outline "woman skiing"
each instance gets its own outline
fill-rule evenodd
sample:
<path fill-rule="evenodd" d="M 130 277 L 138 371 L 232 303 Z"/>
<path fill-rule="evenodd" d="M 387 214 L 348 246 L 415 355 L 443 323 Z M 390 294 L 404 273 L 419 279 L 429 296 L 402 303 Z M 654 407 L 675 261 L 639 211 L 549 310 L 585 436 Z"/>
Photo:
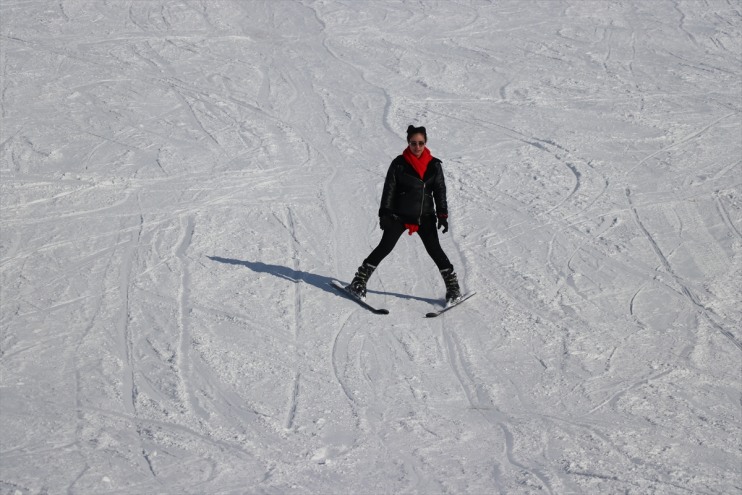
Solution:
<path fill-rule="evenodd" d="M 367 281 L 379 264 L 393 249 L 404 231 L 408 230 L 410 235 L 418 233 L 426 250 L 439 269 L 446 287 L 446 301 L 450 304 L 460 299 L 461 295 L 456 273 L 440 244 L 437 229 L 443 228 L 442 233 L 448 232 L 448 213 L 445 183 L 441 161 L 432 156 L 426 145 L 427 136 L 425 127 L 415 127 L 410 125 L 407 130 L 407 138 L 408 146 L 403 153 L 392 161 L 385 179 L 379 212 L 380 224 L 383 234 L 380 242 L 358 269 L 348 289 L 360 299 L 365 299 Z"/>

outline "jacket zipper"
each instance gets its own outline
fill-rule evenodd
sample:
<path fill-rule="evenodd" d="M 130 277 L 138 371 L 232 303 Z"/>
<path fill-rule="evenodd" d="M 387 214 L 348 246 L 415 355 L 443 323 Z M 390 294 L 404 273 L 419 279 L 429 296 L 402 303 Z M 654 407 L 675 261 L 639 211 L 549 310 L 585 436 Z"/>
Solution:
<path fill-rule="evenodd" d="M 426 185 L 424 180 L 421 180 L 423 188 L 422 191 L 422 196 L 421 201 L 420 212 L 418 218 L 418 225 L 421 225 L 421 221 L 422 215 L 424 209 L 425 193 L 425 189 Z"/>

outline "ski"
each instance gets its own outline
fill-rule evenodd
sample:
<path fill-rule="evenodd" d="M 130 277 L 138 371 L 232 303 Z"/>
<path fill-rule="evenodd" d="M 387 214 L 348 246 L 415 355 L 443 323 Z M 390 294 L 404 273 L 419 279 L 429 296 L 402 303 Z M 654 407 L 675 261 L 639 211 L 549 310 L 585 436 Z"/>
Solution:
<path fill-rule="evenodd" d="M 433 318 L 439 316 L 444 313 L 452 309 L 474 296 L 477 292 L 473 292 L 463 295 L 459 300 L 454 303 L 439 310 L 427 313 L 425 318 Z"/>
<path fill-rule="evenodd" d="M 389 310 L 382 308 L 376 308 L 369 304 L 363 300 L 357 297 L 349 291 L 343 286 L 335 281 L 333 281 L 328 284 L 340 292 L 345 297 L 352 300 L 371 312 L 375 314 L 389 314 Z"/>

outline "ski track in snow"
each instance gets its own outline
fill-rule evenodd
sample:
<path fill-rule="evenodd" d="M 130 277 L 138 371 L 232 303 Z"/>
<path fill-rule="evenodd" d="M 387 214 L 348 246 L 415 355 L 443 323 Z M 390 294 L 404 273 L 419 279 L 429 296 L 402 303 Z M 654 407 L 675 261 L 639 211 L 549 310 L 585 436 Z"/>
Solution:
<path fill-rule="evenodd" d="M 5 0 L 0 5 L 0 331 L 0 493 L 225 493 L 550 493 L 734 493 L 742 488 L 742 400 L 740 394 L 742 339 L 742 102 L 742 10 L 735 1 L 448 1 L 354 2 L 339 0 L 280 2 Z M 445 163 L 452 229 L 440 238 L 465 287 L 479 296 L 434 320 L 422 316 L 442 299 L 444 284 L 417 237 L 405 236 L 369 281 L 369 298 L 392 312 L 375 316 L 327 288 L 330 280 L 346 282 L 381 237 L 376 214 L 387 165 L 404 147 L 404 131 L 409 124 L 427 126 L 431 151 Z"/>

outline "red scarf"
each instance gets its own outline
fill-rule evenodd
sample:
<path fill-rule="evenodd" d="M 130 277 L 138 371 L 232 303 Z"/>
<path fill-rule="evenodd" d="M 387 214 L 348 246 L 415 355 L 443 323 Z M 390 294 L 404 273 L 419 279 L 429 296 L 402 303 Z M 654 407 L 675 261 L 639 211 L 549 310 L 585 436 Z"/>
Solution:
<path fill-rule="evenodd" d="M 417 158 L 412 152 L 408 146 L 403 152 L 403 156 L 408 163 L 413 167 L 422 180 L 427 169 L 429 163 L 433 158 L 430 152 L 427 147 L 424 148 L 420 158 Z"/>
<path fill-rule="evenodd" d="M 403 156 L 405 159 L 413 168 L 417 172 L 421 179 L 423 179 L 428 166 L 433 157 L 427 147 L 424 148 L 420 158 L 417 158 L 412 152 L 408 146 L 403 152 Z M 411 235 L 419 230 L 419 225 L 415 224 L 405 224 L 405 228 L 409 230 L 408 234 Z"/>

